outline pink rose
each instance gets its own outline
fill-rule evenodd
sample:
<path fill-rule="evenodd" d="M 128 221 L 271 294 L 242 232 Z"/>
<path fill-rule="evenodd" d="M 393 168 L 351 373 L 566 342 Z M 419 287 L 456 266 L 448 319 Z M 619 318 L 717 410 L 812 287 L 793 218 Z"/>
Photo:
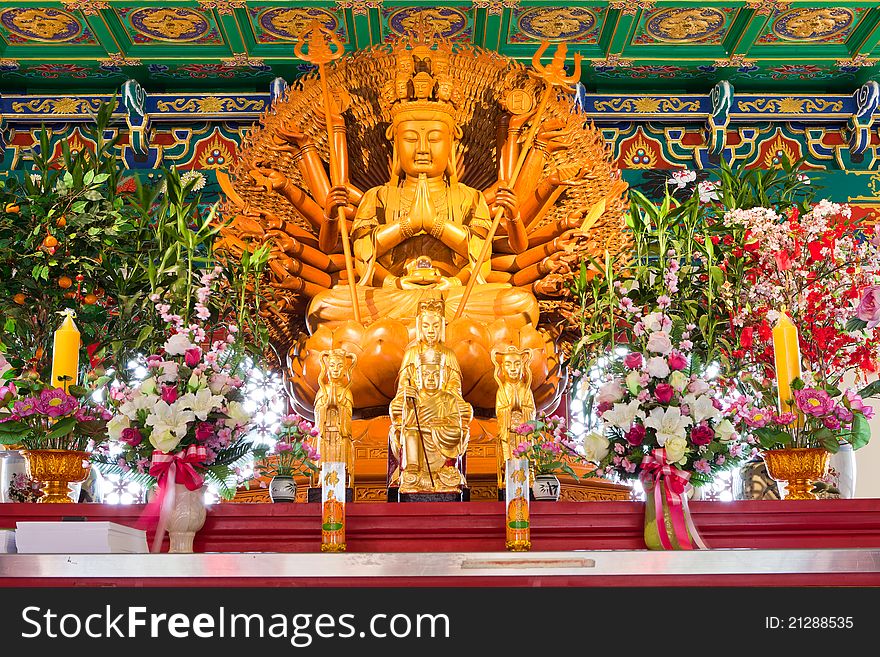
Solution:
<path fill-rule="evenodd" d="M 120 438 L 121 441 L 133 447 L 137 447 L 143 440 L 143 436 L 138 428 L 129 427 L 122 430 Z"/>
<path fill-rule="evenodd" d="M 624 397 L 625 391 L 618 380 L 615 379 L 605 384 L 599 389 L 596 399 L 598 403 L 608 402 L 613 403 L 619 402 Z"/>
<path fill-rule="evenodd" d="M 647 348 L 649 351 L 663 355 L 668 354 L 672 349 L 672 344 L 669 335 L 663 331 L 658 331 L 651 334 L 647 343 Z"/>
<path fill-rule="evenodd" d="M 673 351 L 668 358 L 668 364 L 671 370 L 676 371 L 683 370 L 687 367 L 688 363 L 687 359 L 680 353 L 676 351 Z"/>
<path fill-rule="evenodd" d="M 871 285 L 864 289 L 862 298 L 856 311 L 856 316 L 860 319 L 868 323 L 868 328 L 873 328 L 880 325 L 880 286 Z"/>
<path fill-rule="evenodd" d="M 694 444 L 698 446 L 702 445 L 706 445 L 711 442 L 715 435 L 714 431 L 709 426 L 704 424 L 700 424 L 693 428 L 691 432 L 691 439 Z"/>
<path fill-rule="evenodd" d="M 166 386 L 168 385 L 162 387 L 161 396 L 162 400 L 169 404 L 173 404 L 177 400 L 178 396 L 178 391 L 176 386 Z"/>
<path fill-rule="evenodd" d="M 663 404 L 667 404 L 673 397 L 675 393 L 675 389 L 670 384 L 664 383 L 656 385 L 655 392 L 655 396 L 658 401 Z"/>
<path fill-rule="evenodd" d="M 642 444 L 646 434 L 646 430 L 644 426 L 640 424 L 634 424 L 631 428 L 625 435 L 627 440 L 631 445 L 636 446 Z"/>
<path fill-rule="evenodd" d="M 624 364 L 627 368 L 632 369 L 636 369 L 641 367 L 643 361 L 641 353 L 633 352 L 628 354 L 624 359 Z"/>
<path fill-rule="evenodd" d="M 196 367 L 201 360 L 202 353 L 200 348 L 195 347 L 187 350 L 186 351 L 184 356 L 186 365 L 191 368 Z"/>

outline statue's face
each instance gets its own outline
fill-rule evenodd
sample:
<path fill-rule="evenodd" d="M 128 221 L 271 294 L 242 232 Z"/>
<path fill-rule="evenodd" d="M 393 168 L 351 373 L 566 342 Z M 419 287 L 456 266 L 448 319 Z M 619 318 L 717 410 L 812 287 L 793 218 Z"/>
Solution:
<path fill-rule="evenodd" d="M 421 370 L 421 374 L 422 384 L 425 390 L 432 392 L 438 390 L 440 386 L 440 368 L 435 365 L 422 365 Z"/>
<path fill-rule="evenodd" d="M 327 368 L 328 375 L 331 380 L 336 380 L 342 377 L 344 370 L 344 361 L 342 357 L 335 355 L 328 357 Z"/>
<path fill-rule="evenodd" d="M 442 120 L 402 120 L 398 126 L 395 138 L 395 142 L 401 166 L 406 175 L 416 177 L 424 172 L 428 177 L 439 177 L 445 172 L 451 152 L 452 136 L 450 129 Z"/>
<path fill-rule="evenodd" d="M 522 360 L 517 356 L 509 355 L 504 357 L 502 362 L 503 370 L 510 381 L 515 382 L 521 379 L 523 371 Z"/>
<path fill-rule="evenodd" d="M 436 344 L 440 339 L 443 319 L 437 314 L 430 313 L 419 316 L 419 326 L 421 334 L 424 340 L 430 344 Z"/>

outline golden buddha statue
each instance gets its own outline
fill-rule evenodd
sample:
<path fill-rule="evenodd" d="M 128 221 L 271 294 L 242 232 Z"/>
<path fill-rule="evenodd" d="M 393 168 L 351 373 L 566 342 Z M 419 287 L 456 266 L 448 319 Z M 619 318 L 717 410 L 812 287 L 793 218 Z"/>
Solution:
<path fill-rule="evenodd" d="M 621 229 L 626 187 L 612 163 L 602 135 L 574 107 L 570 93 L 555 93 L 539 112 L 537 98 L 566 80 L 563 55 L 541 65 L 541 47 L 531 69 L 498 54 L 433 38 L 421 33 L 329 62 L 322 73 L 332 97 L 325 99 L 317 72 L 301 77 L 263 116 L 248 136 L 229 174 L 217 173 L 228 199 L 221 243 L 232 257 L 269 243 L 272 253 L 262 287 L 272 293 L 261 308 L 296 411 L 310 417 L 320 391 L 321 353 L 342 347 L 358 357 L 350 376 L 354 418 L 382 416 L 399 392 L 394 380 L 420 330 L 416 321 L 421 302 L 440 299 L 446 324 L 445 350 L 457 357 L 458 373 L 443 372 L 447 392 L 455 379 L 463 400 L 491 416 L 497 393 L 491 350 L 511 344 L 530 349 L 531 388 L 537 409 L 554 408 L 565 380 L 564 355 L 577 330 L 570 320 L 577 310 L 569 285 L 583 261 L 626 249 L 630 238 Z M 350 255 L 346 255 L 342 226 L 350 237 Z M 462 304 L 470 281 L 474 287 Z"/>
<path fill-rule="evenodd" d="M 473 418 L 472 408 L 457 394 L 444 388 L 441 351 L 421 353 L 416 367 L 416 386 L 405 384 L 390 405 L 391 428 L 390 433 L 391 452 L 401 465 L 399 493 L 459 493 L 466 482 L 462 466 L 462 457 L 467 449 L 470 422 Z"/>
<path fill-rule="evenodd" d="M 531 388 L 531 373 L 529 367 L 532 352 L 528 349 L 520 350 L 511 345 L 504 350 L 493 350 L 493 360 L 495 364 L 494 376 L 498 386 L 495 406 L 498 431 L 497 435 L 498 477 L 499 488 L 503 486 L 506 460 L 511 458 L 513 450 L 518 442 L 514 428 L 535 418 L 536 414 L 535 402 Z"/>
<path fill-rule="evenodd" d="M 314 407 L 315 425 L 319 433 L 319 451 L 323 462 L 340 462 L 346 464 L 346 486 L 350 487 L 354 468 L 354 460 L 352 440 L 352 421 L 353 399 L 351 391 L 351 372 L 357 360 L 353 354 L 343 349 L 332 349 L 324 352 L 321 356 L 321 374 L 319 380 L 320 388 L 315 398 Z M 317 486 L 317 472 L 313 476 L 313 486 Z"/>

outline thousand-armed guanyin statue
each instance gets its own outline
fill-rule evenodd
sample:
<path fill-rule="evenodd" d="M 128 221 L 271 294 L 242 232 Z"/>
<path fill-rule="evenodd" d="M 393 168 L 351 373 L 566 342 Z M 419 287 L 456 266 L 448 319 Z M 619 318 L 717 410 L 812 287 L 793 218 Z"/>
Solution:
<path fill-rule="evenodd" d="M 534 56 L 531 69 L 494 53 L 432 37 L 428 29 L 343 58 L 337 36 L 316 24 L 299 40 L 297 54 L 319 64 L 319 72 L 299 79 L 261 118 L 261 125 L 250 134 L 229 177 L 219 176 L 229 199 L 224 212 L 231 219 L 219 247 L 234 255 L 268 241 L 273 249 L 266 281 L 272 296 L 262 308 L 297 411 L 310 417 L 319 387 L 321 353 L 341 347 L 357 356 L 350 387 L 356 419 L 389 414 L 407 348 L 417 341 L 416 315 L 427 301 L 443 311 L 444 349 L 455 355 L 461 398 L 481 417 L 494 417 L 497 388 L 492 351 L 529 351 L 530 385 L 537 410 L 556 407 L 565 381 L 564 353 L 571 340 L 565 321 L 575 308 L 567 285 L 587 257 L 622 251 L 628 238 L 621 231 L 626 186 L 612 165 L 601 134 L 574 108 L 572 88 L 579 75 L 580 58 L 565 72 L 565 44 L 544 64 L 545 42 Z M 430 369 L 438 364 L 423 359 L 413 364 Z M 441 387 L 451 380 L 443 373 Z"/>

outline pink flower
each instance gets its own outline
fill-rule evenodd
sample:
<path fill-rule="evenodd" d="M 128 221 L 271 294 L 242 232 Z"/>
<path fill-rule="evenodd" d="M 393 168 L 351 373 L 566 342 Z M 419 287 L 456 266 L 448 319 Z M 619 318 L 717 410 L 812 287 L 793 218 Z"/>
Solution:
<path fill-rule="evenodd" d="M 60 388 L 41 390 L 36 407 L 37 411 L 50 417 L 60 417 L 72 413 L 78 405 L 77 400 Z"/>
<path fill-rule="evenodd" d="M 849 409 L 842 405 L 838 405 L 834 411 L 836 415 L 839 420 L 844 423 L 849 424 L 853 421 L 854 415 Z"/>
<path fill-rule="evenodd" d="M 874 416 L 873 408 L 864 404 L 863 399 L 856 393 L 851 390 L 846 390 L 846 398 L 849 403 L 849 406 L 852 411 L 862 413 L 866 419 L 870 419 Z"/>
<path fill-rule="evenodd" d="M 793 391 L 796 405 L 798 409 L 807 414 L 816 417 L 821 417 L 831 413 L 834 407 L 834 402 L 825 391 L 809 388 Z"/>
<path fill-rule="evenodd" d="M 715 459 L 715 463 L 718 465 L 723 465 L 726 460 L 724 456 L 719 454 Z"/>
<path fill-rule="evenodd" d="M 143 436 L 139 428 L 129 427 L 122 430 L 120 438 L 121 441 L 133 447 L 137 447 L 143 440 Z"/>
<path fill-rule="evenodd" d="M 283 442 L 278 442 L 275 446 L 275 450 L 278 452 L 285 452 L 290 451 L 294 448 L 290 444 Z"/>
<path fill-rule="evenodd" d="M 29 417 L 37 412 L 35 399 L 31 397 L 17 401 L 13 404 L 13 413 L 19 418 Z"/>
<path fill-rule="evenodd" d="M 773 417 L 773 422 L 780 425 L 786 426 L 792 424 L 797 418 L 797 414 L 793 412 L 787 412 Z"/>
<path fill-rule="evenodd" d="M 712 428 L 705 424 L 701 424 L 694 427 L 691 431 L 691 440 L 696 446 L 707 445 L 712 441 L 715 436 L 715 433 Z"/>
<path fill-rule="evenodd" d="M 645 427 L 641 424 L 638 423 L 633 425 L 629 431 L 625 435 L 626 438 L 630 445 L 636 446 L 640 445 L 644 440 L 646 433 Z"/>
<path fill-rule="evenodd" d="M 625 396 L 625 391 L 619 380 L 615 379 L 606 383 L 600 388 L 596 397 L 596 401 L 599 403 L 608 402 L 614 403 L 619 401 Z"/>
<path fill-rule="evenodd" d="M 688 363 L 687 359 L 680 353 L 676 351 L 672 351 L 667 360 L 669 365 L 670 369 L 674 371 L 679 370 L 683 370 L 687 367 Z"/>
<path fill-rule="evenodd" d="M 161 395 L 161 399 L 165 402 L 169 404 L 173 403 L 177 400 L 178 396 L 178 391 L 176 386 L 166 385 L 162 387 Z"/>
<path fill-rule="evenodd" d="M 669 296 L 665 295 L 661 295 L 657 300 L 658 307 L 665 310 L 671 306 L 671 300 Z"/>
<path fill-rule="evenodd" d="M 627 368 L 632 369 L 636 369 L 642 366 L 643 359 L 641 354 L 636 352 L 630 352 L 624 359 L 624 364 Z"/>
<path fill-rule="evenodd" d="M 628 459 L 624 458 L 621 463 L 626 472 L 630 473 L 634 473 L 638 464 L 629 461 Z"/>
<path fill-rule="evenodd" d="M 829 415 L 823 418 L 823 424 L 829 429 L 834 430 L 838 430 L 841 426 L 841 422 L 839 418 L 835 415 Z"/>
<path fill-rule="evenodd" d="M 880 325 L 880 286 L 872 285 L 864 289 L 859 305 L 856 311 L 856 317 L 868 323 L 868 328 L 873 328 Z"/>
<path fill-rule="evenodd" d="M 772 413 L 763 409 L 745 409 L 742 413 L 743 419 L 748 426 L 754 428 L 764 428 L 773 417 Z"/>
<path fill-rule="evenodd" d="M 669 383 L 660 383 L 655 388 L 655 396 L 658 401 L 663 404 L 669 403 L 675 394 L 675 389 Z"/>
<path fill-rule="evenodd" d="M 205 442 L 211 438 L 214 432 L 214 428 L 213 425 L 207 422 L 202 422 L 197 426 L 195 434 L 195 439 L 199 442 Z"/>
<path fill-rule="evenodd" d="M 200 363 L 202 354 L 201 349 L 197 347 L 186 350 L 184 357 L 185 362 L 187 366 L 191 368 L 196 367 Z"/>
<path fill-rule="evenodd" d="M 621 443 L 614 443 L 613 449 L 615 453 L 619 454 L 623 454 L 625 452 L 625 448 L 623 444 Z"/>
<path fill-rule="evenodd" d="M 647 343 L 647 348 L 649 351 L 663 355 L 668 354 L 672 349 L 671 339 L 667 333 L 663 331 L 658 331 L 651 334 Z"/>
<path fill-rule="evenodd" d="M 613 408 L 613 404 L 609 402 L 600 402 L 597 407 L 597 413 L 601 414 L 610 409 Z M 518 427 L 513 430 L 518 433 L 520 433 L 517 431 Z"/>
<path fill-rule="evenodd" d="M 706 459 L 701 459 L 694 462 L 694 466 L 695 470 L 702 473 L 707 474 L 711 473 L 711 467 L 709 463 Z"/>
<path fill-rule="evenodd" d="M 743 445 L 740 443 L 735 443 L 729 446 L 729 452 L 730 456 L 734 458 L 738 458 L 742 456 L 743 450 Z"/>

